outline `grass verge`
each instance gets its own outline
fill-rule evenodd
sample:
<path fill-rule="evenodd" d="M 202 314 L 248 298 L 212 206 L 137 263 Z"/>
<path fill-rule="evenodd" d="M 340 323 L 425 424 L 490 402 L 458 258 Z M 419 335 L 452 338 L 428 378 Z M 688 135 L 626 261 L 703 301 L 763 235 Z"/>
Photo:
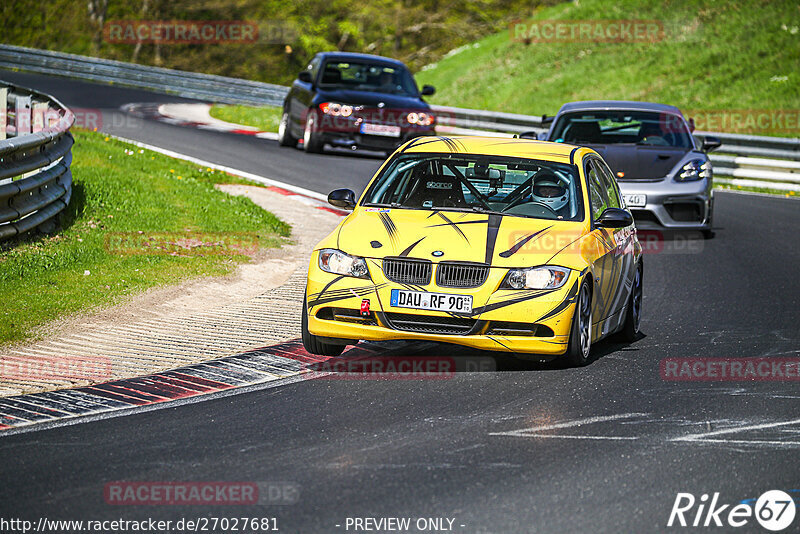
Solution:
<path fill-rule="evenodd" d="M 254 127 L 262 131 L 273 132 L 277 132 L 281 116 L 282 108 L 270 106 L 259 107 L 240 105 L 213 105 L 210 110 L 210 115 L 217 119 L 232 123 Z"/>
<path fill-rule="evenodd" d="M 800 108 L 800 12 L 796 2 L 745 0 L 737 2 L 718 2 L 714 0 L 667 0 L 663 2 L 581 0 L 538 9 L 533 18 L 538 21 L 553 20 L 593 21 L 631 19 L 660 21 L 664 29 L 663 38 L 655 42 L 551 42 L 512 42 L 510 31 L 501 32 L 453 51 L 437 63 L 426 67 L 415 76 L 419 84 L 432 84 L 438 90 L 431 102 L 446 105 L 527 114 L 555 114 L 563 103 L 572 101 L 605 99 L 651 101 L 677 105 L 688 115 L 701 119 L 708 117 L 709 124 L 698 123 L 698 129 L 769 135 L 798 136 L 797 115 Z M 784 110 L 792 122 L 753 124 L 747 122 L 753 113 L 746 113 L 739 120 L 734 112 L 754 112 L 759 110 Z M 726 111 L 731 115 L 700 113 L 699 111 Z"/>
<path fill-rule="evenodd" d="M 798 198 L 798 194 L 793 191 L 788 191 L 759 187 L 750 187 L 721 183 L 714 183 L 714 189 L 727 190 L 741 192 L 750 192 L 780 196 L 788 198 Z"/>
<path fill-rule="evenodd" d="M 0 301 L 3 305 L 0 323 L 0 344 L 22 341 L 36 336 L 36 328 L 64 316 L 107 306 L 152 287 L 177 283 L 191 278 L 227 274 L 259 248 L 280 246 L 282 236 L 289 236 L 289 226 L 248 199 L 229 195 L 213 188 L 216 183 L 249 183 L 225 174 L 149 151 L 89 131 L 73 130 L 76 143 L 73 149 L 73 195 L 69 207 L 61 217 L 61 230 L 53 236 L 31 235 L 3 244 L 0 250 Z M 247 246 L 225 246 L 222 241 L 238 239 Z M 119 246 L 120 235 L 129 247 Z M 150 253 L 142 254 L 142 247 L 149 247 Z"/>

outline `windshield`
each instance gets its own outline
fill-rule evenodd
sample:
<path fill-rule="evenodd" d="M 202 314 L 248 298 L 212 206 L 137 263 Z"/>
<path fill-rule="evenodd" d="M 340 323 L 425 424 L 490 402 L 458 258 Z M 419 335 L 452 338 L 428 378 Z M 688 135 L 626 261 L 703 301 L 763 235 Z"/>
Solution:
<path fill-rule="evenodd" d="M 682 118 L 673 114 L 666 113 L 631 111 L 585 111 L 566 114 L 560 117 L 553 130 L 550 140 L 575 144 L 628 144 L 690 148 L 692 144 L 690 134 Z"/>
<path fill-rule="evenodd" d="M 545 161 L 481 155 L 431 154 L 404 154 L 396 157 L 386 166 L 365 195 L 362 205 L 369 206 L 431 210 L 476 211 L 544 219 L 578 221 L 583 220 L 583 205 L 578 172 L 576 166 Z"/>
<path fill-rule="evenodd" d="M 407 69 L 400 67 L 376 63 L 331 61 L 325 64 L 320 85 L 327 87 L 333 87 L 353 90 L 378 92 L 412 96 L 417 96 L 418 92 L 415 82 Z"/>

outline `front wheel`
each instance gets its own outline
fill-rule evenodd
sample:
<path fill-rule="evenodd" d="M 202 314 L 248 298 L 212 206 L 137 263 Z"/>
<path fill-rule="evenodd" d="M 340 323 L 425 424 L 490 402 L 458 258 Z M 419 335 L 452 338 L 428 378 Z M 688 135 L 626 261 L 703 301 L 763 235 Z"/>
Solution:
<path fill-rule="evenodd" d="M 281 118 L 278 129 L 278 141 L 280 146 L 296 146 L 298 139 L 292 136 L 290 129 L 288 112 L 284 111 Z"/>
<path fill-rule="evenodd" d="M 584 281 L 579 291 L 572 323 L 569 342 L 566 357 L 569 364 L 577 367 L 584 366 L 588 363 L 591 347 L 592 321 L 591 289 L 588 281 Z"/>
<path fill-rule="evenodd" d="M 303 303 L 301 325 L 302 342 L 306 351 L 312 354 L 334 357 L 340 355 L 344 350 L 347 345 L 341 345 L 326 343 L 322 341 L 319 337 L 310 333 L 308 327 L 308 317 L 306 300 L 304 299 Z"/>

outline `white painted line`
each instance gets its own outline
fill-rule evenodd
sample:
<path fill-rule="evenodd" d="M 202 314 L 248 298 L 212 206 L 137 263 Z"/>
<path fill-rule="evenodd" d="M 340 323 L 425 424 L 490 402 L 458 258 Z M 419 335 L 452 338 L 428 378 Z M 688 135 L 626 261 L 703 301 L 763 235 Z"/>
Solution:
<path fill-rule="evenodd" d="M 145 149 L 178 159 L 190 162 L 201 166 L 225 172 L 263 184 L 278 187 L 306 196 L 316 199 L 327 204 L 327 196 L 317 192 L 294 185 L 282 182 L 244 171 L 225 166 L 220 165 L 191 156 L 133 140 L 109 134 L 104 135 L 120 141 Z"/>
<path fill-rule="evenodd" d="M 692 443 L 707 443 L 733 445 L 762 445 L 785 446 L 800 446 L 800 442 L 796 441 L 763 440 L 746 440 L 724 439 L 699 439 L 697 440 L 691 440 Z"/>
<path fill-rule="evenodd" d="M 749 431 L 754 430 L 759 430 L 795 424 L 800 424 L 800 419 L 775 423 L 769 423 L 724 429 L 696 434 L 692 434 L 671 439 L 671 441 L 713 441 L 705 439 L 711 436 L 717 436 L 725 434 L 729 434 Z M 734 442 L 739 440 L 715 440 L 718 441 L 730 441 Z M 758 443 L 770 443 L 766 441 L 755 441 Z M 791 442 L 777 442 L 780 443 L 793 443 Z"/>
<path fill-rule="evenodd" d="M 497 436 L 534 437 L 570 437 L 563 435 L 547 435 L 535 434 L 543 431 L 566 428 L 578 427 L 591 424 L 626 419 L 630 419 L 636 417 L 643 417 L 649 415 L 645 413 L 628 413 L 608 416 L 597 416 L 565 422 L 526 428 L 512 431 L 491 433 L 488 435 Z M 577 439 L 619 439 L 619 437 L 602 436 L 590 437 L 584 437 L 582 436 Z M 627 439 L 639 439 L 637 438 L 624 438 Z"/>
<path fill-rule="evenodd" d="M 630 436 L 626 437 L 618 436 L 596 436 L 568 435 L 546 434 L 525 434 L 519 437 L 553 438 L 568 439 L 604 440 L 638 440 L 639 436 Z"/>

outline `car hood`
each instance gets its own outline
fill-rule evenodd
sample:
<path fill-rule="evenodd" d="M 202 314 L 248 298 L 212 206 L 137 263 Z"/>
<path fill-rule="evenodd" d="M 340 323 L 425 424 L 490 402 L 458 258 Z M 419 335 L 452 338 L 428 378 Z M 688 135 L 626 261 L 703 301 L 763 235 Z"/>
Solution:
<path fill-rule="evenodd" d="M 690 150 L 686 148 L 665 147 L 661 146 L 621 145 L 587 145 L 598 152 L 608 164 L 619 181 L 629 180 L 662 179 L 668 176 L 676 165 Z M 618 177 L 617 172 L 624 172 L 624 177 Z"/>
<path fill-rule="evenodd" d="M 580 267 L 580 258 L 567 256 L 577 252 L 579 256 L 586 228 L 584 223 L 449 211 L 365 208 L 361 206 L 340 225 L 337 243 L 338 248 L 348 253 L 371 258 L 394 256 L 424 259 L 434 261 L 459 261 L 489 264 L 498 267 L 519 267 L 540 265 L 550 262 L 573 268 Z"/>
<path fill-rule="evenodd" d="M 416 97 L 374 92 L 349 90 L 345 89 L 319 89 L 317 97 L 318 103 L 329 101 L 352 105 L 361 105 L 369 107 L 378 107 L 382 102 L 385 108 L 416 109 L 429 109 L 429 105 Z"/>

